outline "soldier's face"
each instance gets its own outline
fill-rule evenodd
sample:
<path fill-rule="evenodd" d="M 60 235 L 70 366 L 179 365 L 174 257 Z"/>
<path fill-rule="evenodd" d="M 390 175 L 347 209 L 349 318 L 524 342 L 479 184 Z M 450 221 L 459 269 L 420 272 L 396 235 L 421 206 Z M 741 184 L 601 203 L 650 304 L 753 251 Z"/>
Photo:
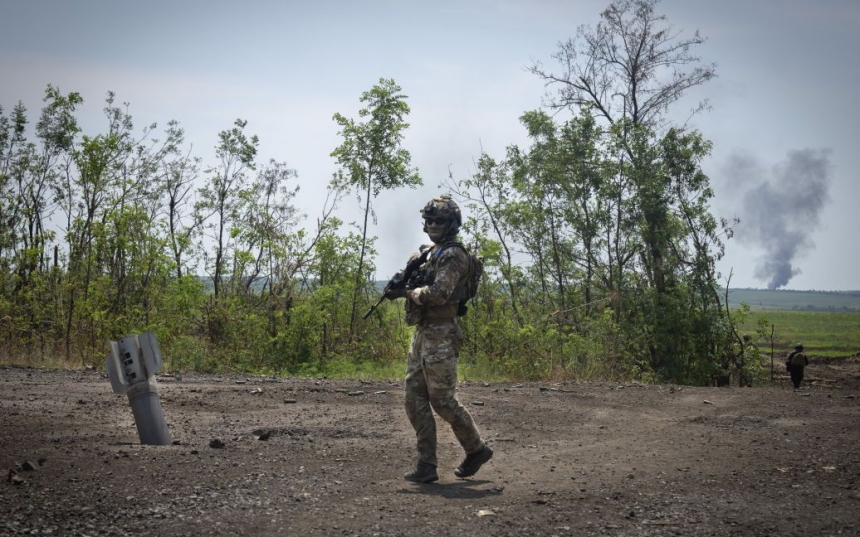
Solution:
<path fill-rule="evenodd" d="M 447 220 L 443 218 L 424 218 L 424 228 L 429 237 L 435 242 L 443 238 L 447 229 Z"/>

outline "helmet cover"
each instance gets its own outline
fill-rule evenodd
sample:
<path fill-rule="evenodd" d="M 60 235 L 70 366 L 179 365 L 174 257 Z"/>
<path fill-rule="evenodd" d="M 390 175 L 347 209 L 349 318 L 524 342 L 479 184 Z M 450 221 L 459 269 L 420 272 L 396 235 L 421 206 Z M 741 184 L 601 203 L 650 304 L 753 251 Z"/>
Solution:
<path fill-rule="evenodd" d="M 420 211 L 424 220 L 424 230 L 435 243 L 443 242 L 447 237 L 456 235 L 462 223 L 462 217 L 460 209 L 456 202 L 454 202 L 450 194 L 444 194 L 428 202 Z M 438 220 L 442 221 L 441 225 Z"/>

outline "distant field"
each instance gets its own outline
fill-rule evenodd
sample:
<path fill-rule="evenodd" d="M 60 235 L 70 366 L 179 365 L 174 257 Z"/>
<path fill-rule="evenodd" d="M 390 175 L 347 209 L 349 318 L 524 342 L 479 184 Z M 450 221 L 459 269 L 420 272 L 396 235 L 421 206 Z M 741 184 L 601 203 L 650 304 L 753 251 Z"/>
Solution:
<path fill-rule="evenodd" d="M 758 339 L 755 335 L 759 319 L 766 319 L 768 337 L 773 326 L 775 352 L 778 354 L 790 351 L 797 342 L 802 343 L 809 354 L 816 356 L 841 357 L 850 356 L 860 352 L 860 313 L 833 313 L 817 311 L 792 311 L 759 310 L 751 312 L 749 318 L 743 327 L 745 333 L 754 337 L 757 344 L 763 349 L 770 351 L 770 341 Z"/>
<path fill-rule="evenodd" d="M 849 312 L 860 313 L 860 291 L 847 291 L 841 292 L 813 291 L 770 290 L 754 289 L 729 289 L 729 303 L 731 307 L 736 307 L 743 303 L 748 304 L 752 310 L 822 311 L 837 312 Z"/>
<path fill-rule="evenodd" d="M 755 337 L 758 319 L 767 320 L 767 334 L 773 328 L 775 353 L 782 354 L 789 352 L 797 342 L 802 343 L 811 355 L 834 357 L 850 356 L 860 352 L 860 291 L 833 292 L 748 289 L 729 289 L 729 305 L 734 309 L 744 302 L 750 306 L 751 313 L 743 328 L 745 333 Z M 770 341 L 756 338 L 756 343 L 770 352 Z"/>

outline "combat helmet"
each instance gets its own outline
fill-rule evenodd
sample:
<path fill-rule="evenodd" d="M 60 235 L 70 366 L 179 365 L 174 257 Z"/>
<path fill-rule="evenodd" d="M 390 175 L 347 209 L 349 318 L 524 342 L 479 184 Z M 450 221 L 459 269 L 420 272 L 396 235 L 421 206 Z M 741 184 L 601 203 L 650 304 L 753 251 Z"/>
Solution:
<path fill-rule="evenodd" d="M 801 343 L 796 343 L 795 347 L 794 347 L 796 351 L 800 352 L 801 351 L 802 351 L 804 347 L 803 346 Z"/>
<path fill-rule="evenodd" d="M 453 200 L 450 194 L 443 194 L 429 201 L 420 211 L 423 219 L 425 219 L 424 231 L 430 235 L 434 242 L 438 239 L 429 232 L 426 222 L 427 219 L 443 219 L 447 221 L 447 224 L 442 235 L 439 239 L 452 236 L 457 234 L 462 223 L 462 215 L 459 206 Z"/>

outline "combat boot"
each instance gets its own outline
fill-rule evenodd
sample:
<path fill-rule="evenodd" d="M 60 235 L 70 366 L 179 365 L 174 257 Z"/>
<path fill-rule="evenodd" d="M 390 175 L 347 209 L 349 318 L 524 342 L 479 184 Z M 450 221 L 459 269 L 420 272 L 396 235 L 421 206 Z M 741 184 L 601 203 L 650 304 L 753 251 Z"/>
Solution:
<path fill-rule="evenodd" d="M 469 477 L 477 473 L 481 466 L 490 460 L 494 454 L 492 450 L 489 446 L 485 445 L 482 449 L 476 452 L 467 455 L 463 462 L 454 471 L 454 473 L 457 477 L 462 478 Z"/>
<path fill-rule="evenodd" d="M 436 466 L 428 463 L 421 462 L 419 461 L 415 470 L 404 475 L 404 478 L 409 481 L 421 483 L 429 483 L 437 481 L 439 478 L 437 472 Z"/>

